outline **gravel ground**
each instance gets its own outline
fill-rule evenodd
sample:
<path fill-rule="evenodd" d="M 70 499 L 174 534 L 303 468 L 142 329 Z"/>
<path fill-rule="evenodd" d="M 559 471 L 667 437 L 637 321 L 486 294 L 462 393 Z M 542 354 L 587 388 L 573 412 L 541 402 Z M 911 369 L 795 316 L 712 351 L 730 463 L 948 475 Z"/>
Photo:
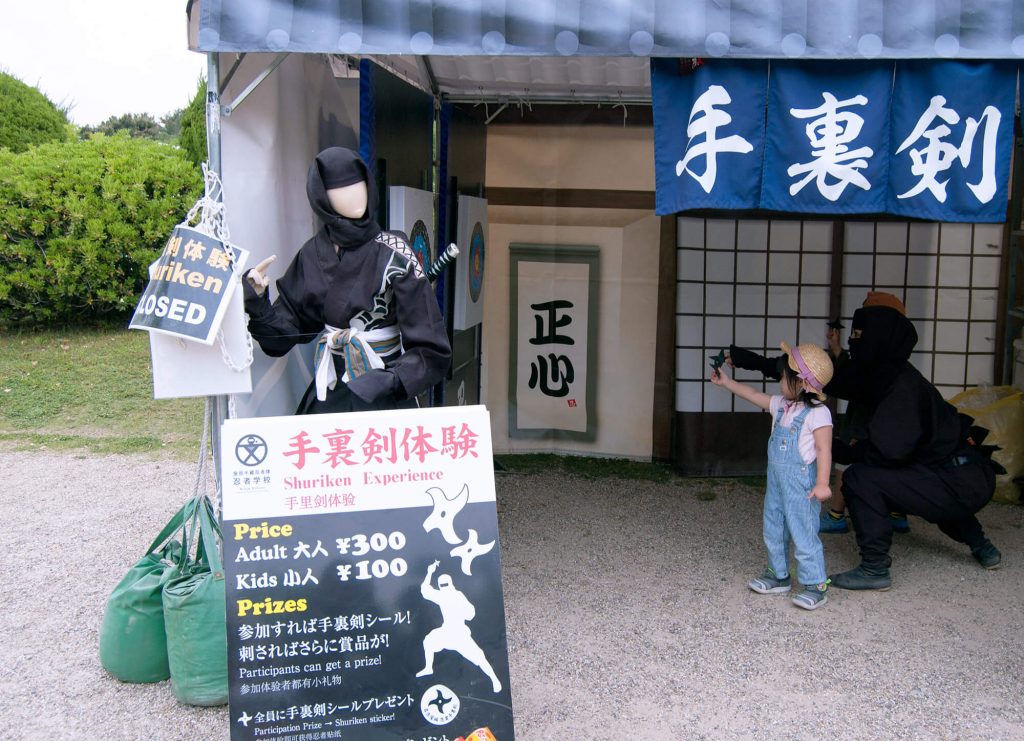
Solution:
<path fill-rule="evenodd" d="M 888 593 L 831 592 L 828 605 L 813 613 L 798 610 L 785 597 L 756 595 L 744 583 L 763 568 L 759 491 L 743 485 L 692 480 L 680 485 L 501 473 L 497 478 L 513 699 L 518 739 L 812 739 L 1024 739 L 1024 659 L 1021 600 L 1024 589 L 1024 507 L 992 504 L 979 517 L 1004 555 L 1003 568 L 986 573 L 959 546 L 919 519 L 893 544 L 894 588 Z M 5 658 L 0 674 L 0 738 L 11 739 L 217 739 L 228 737 L 227 708 L 193 708 L 176 703 L 168 684 L 124 685 L 104 675 L 97 658 L 98 627 L 109 591 L 192 489 L 193 465 L 134 457 L 101 457 L 3 451 L 0 643 Z M 852 534 L 824 537 L 829 571 L 845 569 L 857 562 Z"/>

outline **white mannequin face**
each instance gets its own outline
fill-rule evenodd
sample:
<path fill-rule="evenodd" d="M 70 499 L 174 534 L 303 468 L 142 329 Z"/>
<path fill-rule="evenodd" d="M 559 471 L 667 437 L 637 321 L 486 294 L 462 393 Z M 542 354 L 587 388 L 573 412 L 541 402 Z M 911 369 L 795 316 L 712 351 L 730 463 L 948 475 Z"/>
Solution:
<path fill-rule="evenodd" d="M 334 211 L 345 218 L 358 219 L 366 213 L 368 202 L 368 195 L 366 182 L 363 181 L 349 185 L 330 189 L 326 191 L 328 199 Z"/>

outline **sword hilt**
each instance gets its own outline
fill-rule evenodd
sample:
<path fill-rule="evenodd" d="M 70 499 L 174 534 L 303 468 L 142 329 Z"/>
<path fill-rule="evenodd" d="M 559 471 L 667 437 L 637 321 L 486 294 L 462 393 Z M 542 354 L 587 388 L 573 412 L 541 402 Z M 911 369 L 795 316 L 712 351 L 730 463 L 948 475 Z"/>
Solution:
<path fill-rule="evenodd" d="M 452 263 L 459 254 L 459 249 L 455 243 L 450 243 L 447 247 L 430 265 L 426 271 L 426 278 L 432 282 Z"/>

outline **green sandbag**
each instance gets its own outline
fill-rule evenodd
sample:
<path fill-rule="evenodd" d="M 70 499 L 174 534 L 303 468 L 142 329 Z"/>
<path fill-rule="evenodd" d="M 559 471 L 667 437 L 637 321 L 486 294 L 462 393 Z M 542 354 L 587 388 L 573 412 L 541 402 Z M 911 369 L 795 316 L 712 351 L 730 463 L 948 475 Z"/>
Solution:
<path fill-rule="evenodd" d="M 228 697 L 227 648 L 224 576 L 215 532 L 220 534 L 207 499 L 206 504 L 199 507 L 196 516 L 199 522 L 200 538 L 195 562 L 181 564 L 176 575 L 163 587 L 163 605 L 171 683 L 174 694 L 180 702 L 191 705 L 208 706 L 226 704 Z"/>
<path fill-rule="evenodd" d="M 100 661 L 104 669 L 121 681 L 135 683 L 150 683 L 166 680 L 170 674 L 167 654 L 162 599 L 162 591 L 167 581 L 177 574 L 183 546 L 176 540 L 167 540 L 192 515 L 197 500 L 192 499 L 183 506 L 164 528 L 150 546 L 145 556 L 131 569 L 112 591 L 106 606 L 100 631 L 99 651 Z"/>

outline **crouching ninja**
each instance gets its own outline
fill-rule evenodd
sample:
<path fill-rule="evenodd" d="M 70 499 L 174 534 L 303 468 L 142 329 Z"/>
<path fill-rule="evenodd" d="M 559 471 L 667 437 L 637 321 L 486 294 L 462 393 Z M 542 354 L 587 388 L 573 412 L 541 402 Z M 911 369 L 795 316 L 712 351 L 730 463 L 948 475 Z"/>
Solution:
<path fill-rule="evenodd" d="M 893 531 L 889 515 L 893 510 L 913 514 L 936 524 L 949 537 L 968 546 L 973 557 L 985 568 L 996 568 L 1002 556 L 985 535 L 975 514 L 992 499 L 995 483 L 990 446 L 980 446 L 986 430 L 971 426 L 972 420 L 943 399 L 935 387 L 908 362 L 918 337 L 910 321 L 888 305 L 862 307 L 855 312 L 849 341 L 850 361 L 827 388 L 828 393 L 866 406 L 868 436 L 852 445 L 837 439 L 833 441 L 833 460 L 851 464 L 844 474 L 842 488 L 853 523 L 862 562 L 858 567 L 830 577 L 837 588 L 887 590 L 891 585 L 889 552 Z"/>

